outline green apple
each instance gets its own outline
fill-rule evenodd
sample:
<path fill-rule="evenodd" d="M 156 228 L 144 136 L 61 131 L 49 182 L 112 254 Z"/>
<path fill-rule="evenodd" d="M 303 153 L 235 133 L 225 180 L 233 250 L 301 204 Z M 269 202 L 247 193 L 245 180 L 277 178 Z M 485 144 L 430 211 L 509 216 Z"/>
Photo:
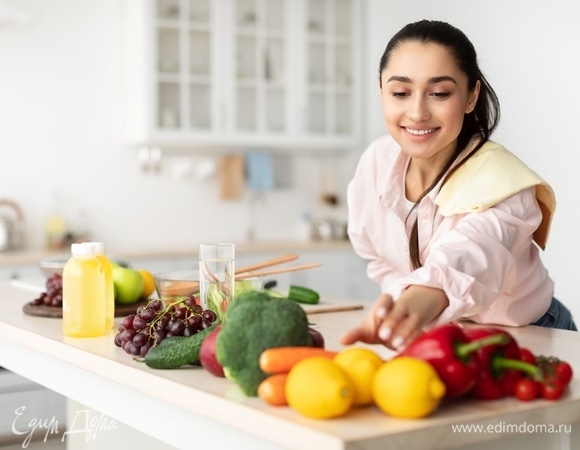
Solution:
<path fill-rule="evenodd" d="M 115 302 L 121 304 L 130 304 L 135 303 L 139 300 L 144 289 L 144 281 L 142 275 L 136 270 L 123 267 L 119 265 L 115 265 L 112 269 L 113 281 L 115 293 Z"/>

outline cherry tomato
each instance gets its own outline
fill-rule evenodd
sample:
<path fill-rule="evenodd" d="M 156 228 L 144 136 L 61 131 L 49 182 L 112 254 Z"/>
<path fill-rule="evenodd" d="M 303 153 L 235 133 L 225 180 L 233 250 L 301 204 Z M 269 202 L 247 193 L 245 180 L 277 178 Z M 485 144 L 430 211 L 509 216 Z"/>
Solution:
<path fill-rule="evenodd" d="M 540 392 L 540 384 L 536 381 L 529 378 L 522 378 L 517 381 L 515 385 L 514 394 L 517 399 L 521 401 L 530 401 L 535 399 L 539 396 Z"/>
<path fill-rule="evenodd" d="M 567 386 L 570 382 L 573 376 L 573 371 L 569 363 L 563 361 L 559 361 L 555 367 L 555 373 L 557 378 L 561 381 L 564 386 Z"/>
<path fill-rule="evenodd" d="M 536 365 L 536 360 L 535 355 L 528 349 L 523 347 L 519 349 L 520 353 L 520 360 L 532 364 Z"/>
<path fill-rule="evenodd" d="M 557 400 L 562 397 L 565 388 L 562 383 L 559 379 L 553 379 L 545 382 L 541 384 L 541 394 L 544 399 L 551 400 Z"/>

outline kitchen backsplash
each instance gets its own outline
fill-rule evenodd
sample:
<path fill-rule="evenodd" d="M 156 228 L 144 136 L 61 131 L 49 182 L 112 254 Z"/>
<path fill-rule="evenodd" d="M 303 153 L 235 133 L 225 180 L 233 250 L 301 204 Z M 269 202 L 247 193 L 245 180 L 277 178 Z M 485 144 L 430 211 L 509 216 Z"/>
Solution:
<path fill-rule="evenodd" d="M 331 204 L 325 202 L 320 158 L 299 155 L 287 158 L 289 178 L 282 187 L 271 186 L 264 190 L 256 190 L 244 184 L 238 198 L 226 200 L 220 197 L 218 172 L 202 178 L 192 176 L 176 178 L 170 170 L 172 157 L 168 157 L 156 172 L 142 171 L 133 152 L 120 148 L 113 165 L 111 160 L 107 171 L 103 166 L 87 173 L 75 169 L 80 161 L 70 161 L 69 176 L 64 169 L 61 178 L 52 180 L 53 191 L 46 189 L 39 193 L 34 192 L 28 184 L 12 185 L 11 195 L 18 198 L 24 212 L 27 249 L 47 248 L 47 231 L 61 234 L 60 239 L 51 239 L 51 249 L 67 248 L 71 242 L 90 238 L 105 241 L 110 248 L 126 250 L 143 248 L 152 249 L 173 248 L 203 241 L 230 240 L 234 241 L 259 240 L 305 240 L 304 221 L 308 220 L 312 228 L 311 237 L 323 239 L 344 238 L 342 227 L 346 225 L 345 186 L 353 166 L 348 164 L 348 157 L 337 160 L 336 168 L 345 173 L 336 172 L 335 201 Z"/>

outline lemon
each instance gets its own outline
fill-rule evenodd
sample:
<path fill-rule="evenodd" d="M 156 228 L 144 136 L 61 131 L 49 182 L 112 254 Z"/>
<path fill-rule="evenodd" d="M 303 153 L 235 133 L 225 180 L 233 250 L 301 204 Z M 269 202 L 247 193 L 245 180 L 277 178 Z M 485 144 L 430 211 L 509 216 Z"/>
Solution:
<path fill-rule="evenodd" d="M 285 387 L 285 393 L 289 406 L 304 415 L 311 418 L 324 419 L 338 417 L 347 413 L 352 406 L 354 398 L 354 389 L 351 381 L 341 367 L 328 358 L 320 357 L 311 357 L 302 360 L 293 366 L 288 375 Z"/>
<path fill-rule="evenodd" d="M 378 407 L 384 412 L 392 416 L 400 418 L 419 418 L 429 415 L 435 410 L 445 393 L 445 386 L 432 366 L 428 363 L 420 359 L 409 357 L 397 357 L 387 362 L 383 363 L 375 375 L 372 386 L 373 398 Z"/>
<path fill-rule="evenodd" d="M 373 403 L 372 388 L 372 382 L 377 371 L 384 362 L 376 353 L 369 349 L 360 347 L 350 347 L 339 352 L 334 358 L 334 362 L 340 366 L 350 378 L 354 385 L 355 390 L 354 403 L 355 406 L 363 406 Z"/>
<path fill-rule="evenodd" d="M 141 295 L 142 298 L 148 298 L 155 290 L 155 281 L 154 277 L 152 273 L 144 269 L 137 269 L 143 278 L 144 282 L 144 286 L 143 291 Z"/>

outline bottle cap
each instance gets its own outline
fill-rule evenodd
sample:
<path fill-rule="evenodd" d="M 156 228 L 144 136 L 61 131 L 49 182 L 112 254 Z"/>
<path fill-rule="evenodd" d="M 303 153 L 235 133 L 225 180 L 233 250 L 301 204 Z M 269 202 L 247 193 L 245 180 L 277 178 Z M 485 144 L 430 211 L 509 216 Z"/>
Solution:
<path fill-rule="evenodd" d="M 90 244 L 94 246 L 96 255 L 97 254 L 104 254 L 104 243 L 102 242 L 87 242 L 85 243 Z"/>
<path fill-rule="evenodd" d="M 75 243 L 71 244 L 71 253 L 74 255 L 91 255 L 95 254 L 95 248 L 93 244 L 85 242 L 81 243 Z"/>

